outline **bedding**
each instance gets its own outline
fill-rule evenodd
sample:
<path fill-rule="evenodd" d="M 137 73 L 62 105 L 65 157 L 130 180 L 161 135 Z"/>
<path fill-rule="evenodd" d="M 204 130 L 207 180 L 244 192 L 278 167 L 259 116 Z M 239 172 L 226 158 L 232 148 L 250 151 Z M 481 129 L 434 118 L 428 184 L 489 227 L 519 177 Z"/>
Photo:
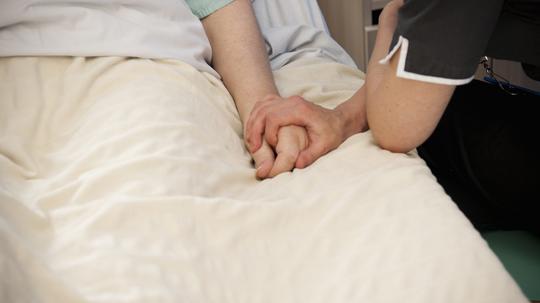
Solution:
<path fill-rule="evenodd" d="M 308 167 L 262 181 L 255 180 L 250 157 L 243 145 L 241 124 L 231 97 L 218 79 L 179 61 L 111 57 L 93 58 L 0 58 L 0 284 L 0 302 L 237 302 L 460 302 L 528 302 L 488 246 L 438 184 L 423 161 L 415 154 L 394 154 L 377 148 L 369 132 L 352 136 L 337 149 Z M 298 94 L 323 106 L 333 107 L 348 98 L 363 83 L 361 71 L 325 58 L 303 58 L 288 64 L 274 73 L 282 95 Z"/>

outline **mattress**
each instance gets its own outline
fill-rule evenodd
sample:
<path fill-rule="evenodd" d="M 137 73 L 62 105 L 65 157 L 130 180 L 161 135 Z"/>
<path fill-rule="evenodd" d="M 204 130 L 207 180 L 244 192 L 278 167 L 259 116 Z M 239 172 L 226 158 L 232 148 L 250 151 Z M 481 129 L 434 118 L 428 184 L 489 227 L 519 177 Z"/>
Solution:
<path fill-rule="evenodd" d="M 220 81 L 179 61 L 99 57 L 95 58 L 0 58 L 0 278 L 0 302 L 235 302 L 348 302 L 528 302 L 486 243 L 441 188 L 417 153 L 395 154 L 377 148 L 369 131 L 354 136 L 307 168 L 295 170 L 264 181 L 257 181 L 251 159 L 243 144 L 241 124 L 233 101 Z M 329 109 L 350 97 L 363 83 L 363 74 L 355 68 L 323 58 L 301 58 L 275 71 L 275 77 L 282 95 L 298 94 Z"/>

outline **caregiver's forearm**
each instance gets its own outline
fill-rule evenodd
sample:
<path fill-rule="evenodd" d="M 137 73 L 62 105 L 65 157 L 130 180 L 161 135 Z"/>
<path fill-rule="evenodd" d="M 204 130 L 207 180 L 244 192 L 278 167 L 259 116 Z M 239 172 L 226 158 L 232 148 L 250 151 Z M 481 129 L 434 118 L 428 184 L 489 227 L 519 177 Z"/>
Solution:
<path fill-rule="evenodd" d="M 366 84 L 367 88 L 366 101 L 366 110 L 368 123 L 375 141 L 381 148 L 396 152 L 407 152 L 419 146 L 431 135 L 444 111 L 453 92 L 455 86 L 436 84 L 397 77 L 397 72 L 400 55 L 399 49 L 393 56 L 388 64 L 380 64 L 379 61 L 387 55 L 395 26 L 384 26 L 379 29 L 373 54 L 368 66 Z"/>
<path fill-rule="evenodd" d="M 366 93 L 371 96 L 381 82 L 385 71 L 385 69 L 389 66 L 380 64 L 379 61 L 386 57 L 389 51 L 389 48 L 393 37 L 394 29 L 396 29 L 389 26 L 381 26 L 380 24 L 377 34 L 376 40 L 374 46 L 368 65 L 366 73 L 366 86 L 367 90 Z"/>
<path fill-rule="evenodd" d="M 251 4 L 251 0 L 237 0 L 207 17 L 202 21 L 213 50 L 213 66 L 222 77 L 225 85 L 235 100 L 242 121 L 246 121 L 254 104 L 269 94 L 277 94 L 277 92 L 265 47 Z"/>

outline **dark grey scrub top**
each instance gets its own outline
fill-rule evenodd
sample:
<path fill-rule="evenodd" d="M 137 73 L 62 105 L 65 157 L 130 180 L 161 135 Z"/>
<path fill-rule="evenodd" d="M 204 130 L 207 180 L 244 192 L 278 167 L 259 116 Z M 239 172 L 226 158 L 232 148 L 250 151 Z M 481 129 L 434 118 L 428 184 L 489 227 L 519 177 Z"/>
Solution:
<path fill-rule="evenodd" d="M 404 6 L 400 9 L 398 23 L 390 50 L 396 45 L 400 36 L 409 40 L 404 70 L 414 74 L 451 79 L 467 79 L 474 75 L 481 57 L 486 56 L 525 63 L 540 67 L 540 0 L 405 0 Z"/>

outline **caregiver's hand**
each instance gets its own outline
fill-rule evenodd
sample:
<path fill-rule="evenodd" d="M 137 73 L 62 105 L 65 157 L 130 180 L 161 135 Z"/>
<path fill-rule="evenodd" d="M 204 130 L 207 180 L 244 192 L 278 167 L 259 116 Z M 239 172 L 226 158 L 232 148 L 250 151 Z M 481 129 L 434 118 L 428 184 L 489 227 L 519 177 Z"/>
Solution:
<path fill-rule="evenodd" d="M 252 153 L 256 169 L 256 177 L 261 179 L 274 177 L 281 173 L 289 171 L 295 168 L 296 161 L 300 152 L 306 148 L 308 144 L 308 136 L 306 131 L 303 127 L 293 126 L 287 126 L 280 129 L 278 133 L 278 142 L 274 150 L 266 141 L 262 141 L 259 149 Z"/>
<path fill-rule="evenodd" d="M 255 153 L 266 142 L 277 150 L 285 148 L 288 142 L 283 142 L 280 135 L 285 126 L 296 125 L 304 128 L 307 132 L 308 146 L 300 151 L 295 162 L 295 168 L 303 168 L 308 166 L 323 155 L 336 148 L 350 135 L 345 126 L 345 120 L 342 113 L 339 109 L 333 110 L 326 109 L 307 101 L 301 97 L 295 96 L 284 99 L 278 96 L 269 96 L 255 104 L 246 125 L 245 131 L 246 143 L 250 152 Z M 290 163 L 293 157 L 288 153 L 286 162 Z"/>

